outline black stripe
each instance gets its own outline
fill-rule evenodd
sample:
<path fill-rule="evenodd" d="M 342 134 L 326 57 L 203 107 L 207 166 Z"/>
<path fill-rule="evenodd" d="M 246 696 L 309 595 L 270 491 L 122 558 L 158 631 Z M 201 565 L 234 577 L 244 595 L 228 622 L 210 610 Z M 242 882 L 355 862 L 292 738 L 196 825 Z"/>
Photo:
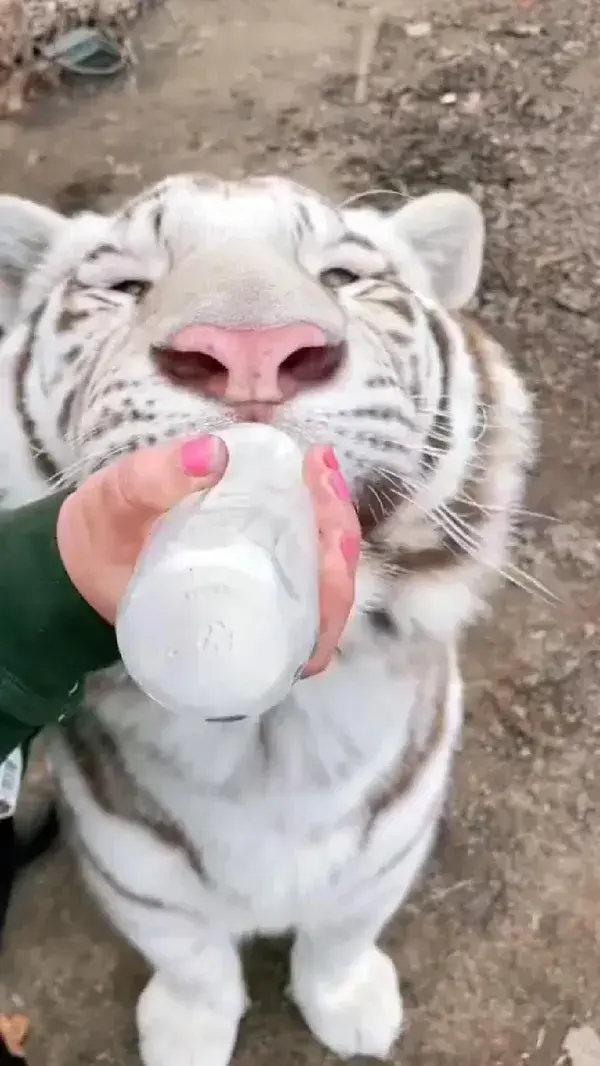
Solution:
<path fill-rule="evenodd" d="M 63 399 L 59 412 L 57 420 L 57 427 L 60 434 L 63 439 L 65 438 L 69 427 L 73 406 L 77 392 L 75 388 L 68 390 Z"/>
<path fill-rule="evenodd" d="M 107 813 L 146 828 L 168 846 L 183 851 L 190 865 L 200 878 L 206 881 L 206 874 L 200 857 L 180 827 L 174 823 L 168 814 L 161 809 L 155 799 L 141 787 L 131 774 L 121 756 L 115 739 L 92 712 L 88 711 L 85 715 L 74 718 L 65 723 L 61 730 L 64 741 L 90 793 L 99 807 Z"/>
<path fill-rule="evenodd" d="M 446 326 L 432 309 L 426 308 L 424 312 L 428 325 L 436 345 L 441 373 L 441 394 L 436 415 L 433 422 L 430 433 L 425 442 L 421 465 L 422 473 L 430 473 L 439 461 L 440 456 L 449 450 L 451 425 L 449 410 L 449 392 L 451 353 L 451 345 Z"/>
<path fill-rule="evenodd" d="M 149 909 L 162 910 L 166 909 L 170 910 L 181 909 L 169 906 L 158 897 L 138 894 L 130 890 L 114 877 L 98 859 L 91 852 L 77 831 L 75 831 L 76 845 L 78 853 L 100 879 L 106 883 L 115 894 L 131 902 Z"/>

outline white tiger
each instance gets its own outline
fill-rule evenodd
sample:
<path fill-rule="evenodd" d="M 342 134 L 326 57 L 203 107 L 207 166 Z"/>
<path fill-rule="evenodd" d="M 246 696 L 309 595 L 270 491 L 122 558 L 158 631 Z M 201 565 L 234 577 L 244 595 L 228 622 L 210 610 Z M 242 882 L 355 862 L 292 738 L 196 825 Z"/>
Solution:
<path fill-rule="evenodd" d="M 314 1034 L 338 1055 L 387 1056 L 402 1028 L 403 1008 L 395 966 L 377 944 L 384 927 L 402 903 L 432 849 L 461 725 L 461 684 L 454 646 L 506 559 L 511 523 L 520 500 L 531 446 L 530 402 L 503 349 L 461 311 L 478 286 L 485 237 L 481 210 L 470 198 L 453 192 L 434 192 L 386 214 L 369 207 L 342 208 L 286 180 L 269 177 L 233 183 L 192 175 L 168 178 L 106 218 L 91 214 L 69 219 L 17 198 L 0 197 L 0 297 L 7 330 L 2 346 L 1 481 L 7 507 L 39 497 L 59 481 L 74 483 L 121 452 L 175 435 L 221 428 L 237 420 L 269 420 L 301 442 L 333 444 L 358 509 L 364 538 L 355 604 L 336 658 L 324 674 L 297 683 L 291 696 L 259 722 L 211 723 L 169 713 L 143 696 L 119 667 L 88 680 L 88 711 L 68 721 L 49 744 L 70 831 L 88 883 L 116 926 L 147 959 L 155 971 L 137 1006 L 141 1056 L 146 1066 L 227 1066 L 248 1001 L 238 954 L 242 940 L 260 934 L 292 932 L 291 993 Z"/>

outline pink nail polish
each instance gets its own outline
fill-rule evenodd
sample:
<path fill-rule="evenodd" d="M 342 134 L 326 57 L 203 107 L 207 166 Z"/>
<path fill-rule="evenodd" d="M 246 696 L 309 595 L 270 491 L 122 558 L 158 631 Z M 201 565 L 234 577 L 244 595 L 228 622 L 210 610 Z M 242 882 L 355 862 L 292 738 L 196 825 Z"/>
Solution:
<path fill-rule="evenodd" d="M 202 477 L 213 471 L 215 454 L 214 441 L 211 436 L 205 436 L 185 442 L 181 449 L 181 462 L 184 472 L 191 476 Z"/>
<path fill-rule="evenodd" d="M 335 471 L 331 476 L 330 481 L 333 490 L 339 498 L 345 502 L 351 501 L 351 495 L 348 487 L 342 475 L 339 471 Z"/>
<path fill-rule="evenodd" d="M 345 561 L 350 567 L 354 566 L 358 558 L 360 551 L 360 539 L 355 535 L 344 533 L 341 538 L 340 549 Z"/>
<path fill-rule="evenodd" d="M 338 471 L 339 466 L 333 447 L 330 446 L 325 448 L 322 456 L 324 465 L 329 469 L 333 471 Z"/>

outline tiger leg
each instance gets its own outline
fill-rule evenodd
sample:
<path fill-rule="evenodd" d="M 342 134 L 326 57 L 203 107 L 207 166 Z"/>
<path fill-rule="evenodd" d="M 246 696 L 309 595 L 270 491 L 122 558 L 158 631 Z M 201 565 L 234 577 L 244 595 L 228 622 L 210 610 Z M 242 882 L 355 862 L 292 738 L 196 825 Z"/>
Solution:
<path fill-rule="evenodd" d="M 292 954 L 291 979 L 291 994 L 314 1035 L 341 1058 L 365 1055 L 386 1060 L 401 1032 L 403 1021 L 403 1003 L 395 965 L 377 943 L 382 932 L 405 898 L 431 850 L 435 833 L 434 821 L 405 854 L 382 866 L 366 857 L 364 875 L 356 874 L 347 883 L 338 885 L 329 905 L 299 928 Z"/>
<path fill-rule="evenodd" d="M 240 1021 L 246 1006 L 246 997 L 239 958 L 235 945 L 190 922 L 171 915 L 165 927 L 165 953 L 157 949 L 156 936 L 152 936 L 153 946 L 145 952 L 158 968 L 140 997 L 137 1008 L 137 1020 L 141 1059 L 145 1066 L 227 1066 L 233 1053 Z"/>
<path fill-rule="evenodd" d="M 228 1066 L 235 1046 L 239 1024 L 246 1008 L 247 1000 L 240 960 L 235 942 L 204 916 L 146 898 L 134 899 L 133 895 L 115 891 L 115 884 L 101 883 L 102 872 L 96 867 L 86 871 L 87 877 L 113 921 L 146 959 L 155 971 L 140 997 L 137 1007 L 137 1021 L 141 1059 L 145 1066 Z"/>

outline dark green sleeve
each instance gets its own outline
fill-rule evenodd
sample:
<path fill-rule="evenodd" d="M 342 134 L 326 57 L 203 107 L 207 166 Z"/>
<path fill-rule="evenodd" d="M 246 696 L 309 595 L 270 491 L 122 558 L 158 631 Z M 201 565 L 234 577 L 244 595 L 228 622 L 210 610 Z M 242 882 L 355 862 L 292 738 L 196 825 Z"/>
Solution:
<path fill-rule="evenodd" d="M 113 627 L 100 618 L 83 599 L 71 583 L 61 563 L 56 541 L 57 517 L 66 494 L 59 494 L 16 510 L 0 513 L 0 760 L 41 728 L 76 709 L 81 699 L 82 681 L 88 672 L 109 666 L 118 660 L 119 655 Z"/>

